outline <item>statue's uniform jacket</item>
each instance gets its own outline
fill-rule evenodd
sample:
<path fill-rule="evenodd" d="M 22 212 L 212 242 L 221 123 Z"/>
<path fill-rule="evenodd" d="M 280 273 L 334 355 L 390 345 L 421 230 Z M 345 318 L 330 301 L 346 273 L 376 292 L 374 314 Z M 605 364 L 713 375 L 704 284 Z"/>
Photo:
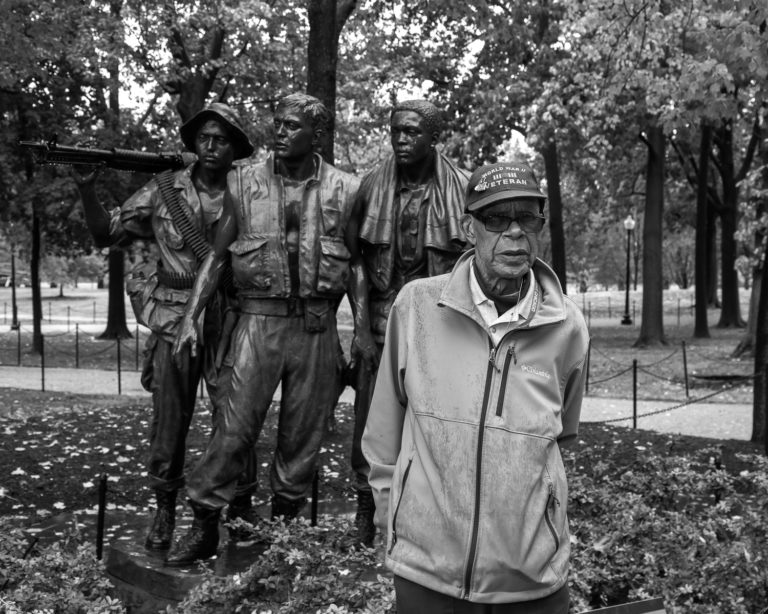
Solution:
<path fill-rule="evenodd" d="M 403 287 L 390 313 L 384 349 L 363 441 L 363 451 L 371 467 L 369 477 L 376 503 L 376 522 L 387 533 L 387 565 L 395 574 L 438 592 L 480 603 L 504 603 L 539 599 L 553 593 L 566 583 L 570 548 L 566 508 L 568 496 L 565 472 L 558 443 L 576 437 L 584 388 L 589 337 L 582 313 L 562 292 L 557 278 L 547 265 L 537 260 L 533 268 L 536 281 L 530 315 L 505 334 L 495 348 L 483 319 L 473 301 L 469 279 L 473 251 L 464 254 L 450 274 L 415 281 Z"/>
<path fill-rule="evenodd" d="M 363 216 L 360 230 L 361 248 L 369 282 L 369 316 L 372 332 L 380 353 L 383 344 L 389 312 L 400 288 L 411 279 L 397 271 L 398 181 L 397 166 L 394 154 L 389 157 L 364 177 L 357 196 Z M 418 239 L 422 244 L 426 267 L 422 268 L 422 275 L 434 276 L 449 272 L 465 248 L 467 239 L 460 223 L 469 174 L 453 165 L 449 159 L 437 151 L 435 155 L 434 171 L 426 183 L 423 228 Z M 355 402 L 355 425 L 352 444 L 351 465 L 355 475 L 355 486 L 358 491 L 370 491 L 367 481 L 368 465 L 361 451 L 360 442 L 367 417 L 374 382 L 365 387 L 359 385 Z"/>
<path fill-rule="evenodd" d="M 175 226 L 169 209 L 161 195 L 157 181 L 153 178 L 111 213 L 110 234 L 113 245 L 127 245 L 137 238 L 154 242 L 155 263 L 149 263 L 178 278 L 188 279 L 187 287 L 167 287 L 156 272 L 139 279 L 134 271 L 127 281 L 127 291 L 139 304 L 140 317 L 152 332 L 147 342 L 142 382 L 153 394 L 153 418 L 150 428 L 149 477 L 152 488 L 171 491 L 182 487 L 186 437 L 194 411 L 198 384 L 202 375 L 206 382 L 210 398 L 217 406 L 220 390 L 217 370 L 214 363 L 224 307 L 222 294 L 217 294 L 207 308 L 203 329 L 202 347 L 194 359 L 186 353 L 180 368 L 171 356 L 172 345 L 191 293 L 191 288 L 199 263 L 197 258 Z M 173 189 L 179 191 L 182 208 L 210 243 L 222 211 L 223 193 L 208 204 L 209 215 L 204 215 L 203 206 L 192 179 L 194 164 L 175 173 Z"/>
<path fill-rule="evenodd" d="M 231 367 L 231 385 L 223 409 L 223 418 L 202 460 L 189 479 L 189 498 L 205 507 L 219 509 L 232 498 L 234 480 L 241 469 L 245 451 L 257 440 L 277 386 L 282 382 L 282 390 L 277 447 L 270 474 L 271 490 L 286 501 L 301 501 L 311 484 L 328 414 L 337 400 L 337 380 L 341 370 L 335 312 L 350 275 L 350 253 L 343 239 L 360 180 L 326 163 L 315 153 L 315 172 L 303 188 L 299 234 L 298 288 L 292 292 L 284 223 L 285 193 L 282 176 L 275 173 L 271 155 L 264 163 L 245 165 L 229 172 L 228 185 L 239 233 L 229 249 L 241 311 L 224 363 Z"/>

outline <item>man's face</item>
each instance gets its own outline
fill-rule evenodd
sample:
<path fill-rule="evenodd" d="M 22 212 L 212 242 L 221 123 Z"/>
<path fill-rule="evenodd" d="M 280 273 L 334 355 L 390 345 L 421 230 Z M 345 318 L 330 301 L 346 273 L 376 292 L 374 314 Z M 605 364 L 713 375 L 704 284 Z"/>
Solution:
<path fill-rule="evenodd" d="M 197 132 L 195 143 L 195 150 L 198 157 L 198 163 L 204 168 L 215 172 L 227 169 L 232 165 L 235 153 L 233 144 L 226 126 L 217 120 L 211 119 L 204 122 Z"/>
<path fill-rule="evenodd" d="M 312 153 L 317 139 L 317 134 L 306 114 L 295 108 L 279 105 L 275 113 L 273 122 L 275 134 L 274 153 L 276 158 L 290 160 L 300 159 Z"/>
<path fill-rule="evenodd" d="M 479 274 L 490 287 L 496 286 L 498 282 L 508 279 L 518 279 L 527 274 L 539 252 L 541 227 L 525 231 L 517 221 L 511 221 L 505 230 L 498 231 L 488 230 L 484 219 L 493 216 L 487 223 L 492 226 L 504 224 L 505 220 L 495 216 L 506 218 L 522 218 L 524 225 L 536 225 L 539 215 L 539 203 L 536 199 L 527 198 L 499 201 L 476 212 L 477 217 L 471 216 L 469 223 L 471 227 L 466 229 L 475 242 L 475 261 Z"/>
<path fill-rule="evenodd" d="M 429 155 L 437 135 L 431 134 L 425 129 L 423 117 L 414 111 L 398 111 L 392 115 L 390 124 L 391 142 L 397 165 L 408 165 L 417 164 L 425 159 Z"/>

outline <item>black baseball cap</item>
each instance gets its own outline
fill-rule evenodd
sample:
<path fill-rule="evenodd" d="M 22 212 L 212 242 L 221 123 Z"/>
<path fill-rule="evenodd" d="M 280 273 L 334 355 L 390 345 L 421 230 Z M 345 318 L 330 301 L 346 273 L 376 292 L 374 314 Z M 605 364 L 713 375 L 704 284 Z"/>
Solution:
<path fill-rule="evenodd" d="M 539 198 L 542 208 L 546 199 L 545 195 L 540 189 L 532 168 L 524 162 L 501 162 L 480 167 L 472 173 L 467 188 L 465 204 L 465 212 L 474 212 L 502 200 L 521 198 Z"/>

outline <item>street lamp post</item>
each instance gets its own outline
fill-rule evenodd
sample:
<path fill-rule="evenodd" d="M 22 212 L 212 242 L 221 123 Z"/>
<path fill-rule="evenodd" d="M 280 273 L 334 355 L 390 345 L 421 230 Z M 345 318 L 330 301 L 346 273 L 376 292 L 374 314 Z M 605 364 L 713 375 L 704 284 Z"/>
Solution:
<path fill-rule="evenodd" d="M 632 325 L 632 320 L 629 310 L 629 298 L 630 276 L 630 263 L 631 241 L 631 235 L 635 225 L 635 221 L 630 213 L 623 222 L 623 225 L 627 232 L 626 270 L 625 297 L 625 312 L 621 321 L 621 324 L 626 325 Z"/>

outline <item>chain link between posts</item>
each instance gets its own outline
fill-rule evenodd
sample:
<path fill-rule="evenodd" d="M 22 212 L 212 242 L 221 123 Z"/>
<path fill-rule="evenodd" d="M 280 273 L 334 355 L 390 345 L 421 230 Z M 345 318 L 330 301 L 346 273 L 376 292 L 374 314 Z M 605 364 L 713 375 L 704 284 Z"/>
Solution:
<path fill-rule="evenodd" d="M 652 411 L 630 416 L 603 420 L 593 422 L 596 424 L 604 424 L 624 421 L 642 418 L 669 412 L 673 411 L 692 404 L 700 403 L 708 399 L 723 393 L 739 385 L 743 380 L 724 386 L 720 389 L 706 395 L 689 399 L 672 406 Z M 742 379 L 755 379 L 756 373 Z"/>

